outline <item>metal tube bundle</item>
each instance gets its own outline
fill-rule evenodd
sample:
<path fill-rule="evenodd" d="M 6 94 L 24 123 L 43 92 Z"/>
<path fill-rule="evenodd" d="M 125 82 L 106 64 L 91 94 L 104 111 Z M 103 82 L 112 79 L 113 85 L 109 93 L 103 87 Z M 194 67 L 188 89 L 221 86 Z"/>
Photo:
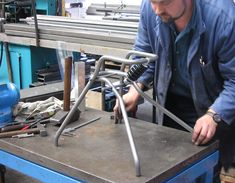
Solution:
<path fill-rule="evenodd" d="M 138 27 L 138 23 L 126 22 L 116 22 L 104 20 L 93 20 L 73 19 L 68 17 L 48 16 L 38 15 L 37 18 L 38 29 L 40 34 L 40 39 L 46 40 L 63 41 L 71 43 L 75 43 L 104 46 L 107 47 L 111 46 L 115 48 L 128 49 L 128 50 L 132 48 L 137 32 Z M 4 24 L 5 33 L 9 36 L 16 36 L 30 38 L 35 38 L 35 23 L 33 17 L 20 20 L 25 24 L 20 23 L 12 24 Z"/>

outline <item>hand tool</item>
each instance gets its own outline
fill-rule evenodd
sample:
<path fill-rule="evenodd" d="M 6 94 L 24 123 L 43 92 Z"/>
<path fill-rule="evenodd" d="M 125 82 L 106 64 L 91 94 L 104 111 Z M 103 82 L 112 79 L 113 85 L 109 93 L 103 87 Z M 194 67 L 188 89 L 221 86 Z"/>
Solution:
<path fill-rule="evenodd" d="M 11 137 L 15 135 L 23 134 L 28 133 L 40 134 L 40 136 L 46 136 L 47 134 L 47 133 L 44 127 L 43 126 L 39 126 L 36 128 L 29 129 L 22 131 L 23 130 L 19 130 L 8 132 L 6 132 L 0 133 L 0 138 L 4 138 Z"/>
<path fill-rule="evenodd" d="M 45 128 L 42 124 L 38 123 L 37 124 L 37 129 L 39 130 L 41 138 L 42 137 L 43 137 L 47 136 L 47 132 Z"/>
<path fill-rule="evenodd" d="M 41 121 L 41 119 L 37 119 L 36 121 L 32 123 L 27 125 L 20 130 L 25 130 L 31 128 L 35 125 Z"/>
<path fill-rule="evenodd" d="M 19 90 L 17 88 L 13 83 L 8 83 L 6 84 L 0 84 L 0 94 L 1 92 L 0 99 L 0 127 L 3 127 L 10 123 L 12 120 L 13 115 L 12 112 L 12 107 L 17 104 L 20 98 Z"/>
<path fill-rule="evenodd" d="M 92 119 L 88 121 L 78 125 L 74 127 L 71 127 L 64 129 L 62 134 L 70 133 L 71 132 L 76 130 L 77 129 L 89 124 L 96 121 L 100 119 L 102 117 L 99 117 Z"/>
<path fill-rule="evenodd" d="M 28 133 L 24 133 L 26 134 L 21 134 L 12 136 L 12 138 L 23 138 L 34 137 L 34 133 L 29 133 L 31 134 Z"/>
<path fill-rule="evenodd" d="M 17 130 L 19 130 L 25 127 L 29 126 L 31 128 L 35 126 L 35 124 L 38 124 L 36 123 L 45 124 L 51 121 L 50 120 L 49 118 L 46 119 L 42 119 L 44 120 L 37 121 L 39 119 L 34 120 L 36 119 L 32 120 L 30 120 L 19 122 L 12 122 L 12 123 L 7 125 L 4 127 L 0 128 L 0 132 L 7 132 Z M 35 122 L 38 121 L 37 122 L 37 123 Z"/>
<path fill-rule="evenodd" d="M 0 130 L 1 134 L 3 132 L 7 132 L 12 131 L 19 130 L 27 126 L 27 124 L 18 124 L 16 125 L 6 126 L 1 128 Z"/>

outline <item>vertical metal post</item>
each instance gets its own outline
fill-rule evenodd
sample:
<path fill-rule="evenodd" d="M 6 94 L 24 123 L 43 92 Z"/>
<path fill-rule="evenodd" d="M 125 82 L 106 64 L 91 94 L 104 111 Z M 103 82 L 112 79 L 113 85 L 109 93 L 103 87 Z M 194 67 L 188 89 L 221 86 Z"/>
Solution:
<path fill-rule="evenodd" d="M 4 20 L 5 16 L 5 3 L 4 5 L 5 0 L 1 0 L 2 4 L 3 3 L 1 7 L 1 12 L 2 10 L 1 14 L 1 18 L 3 18 Z"/>
<path fill-rule="evenodd" d="M 38 24 L 37 20 L 36 5 L 35 0 L 31 0 L 32 6 L 32 13 L 34 18 L 35 30 L 36 45 L 38 48 L 40 46 L 39 33 Z"/>
<path fill-rule="evenodd" d="M 102 109 L 104 112 L 105 108 L 105 90 L 103 89 L 105 86 L 105 84 L 102 80 L 101 83 L 101 87 L 102 101 Z M 102 64 L 100 70 L 103 71 L 105 70 L 105 62 L 102 62 Z"/>
<path fill-rule="evenodd" d="M 85 62 L 81 61 L 77 61 L 79 62 L 75 62 L 74 67 L 75 65 L 75 85 L 74 83 L 75 87 L 75 100 L 77 100 L 80 95 L 82 91 L 85 87 L 85 81 L 86 83 L 85 78 L 86 80 L 85 75 L 86 75 L 85 72 L 86 68 L 85 70 L 86 65 Z M 85 99 L 83 99 L 83 102 L 82 100 L 80 107 L 79 105 L 79 110 L 82 112 L 86 111 L 85 110 Z"/>
<path fill-rule="evenodd" d="M 13 73 L 12 69 L 11 60 L 9 48 L 9 46 L 7 42 L 4 42 L 5 51 L 7 64 L 8 73 L 8 77 L 10 82 L 13 82 Z"/>
<path fill-rule="evenodd" d="M 65 58 L 65 64 L 64 81 L 64 96 L 63 94 L 64 103 L 63 110 L 65 111 L 69 111 L 70 109 L 70 100 L 71 84 L 71 80 L 72 64 L 72 57 L 69 57 Z"/>

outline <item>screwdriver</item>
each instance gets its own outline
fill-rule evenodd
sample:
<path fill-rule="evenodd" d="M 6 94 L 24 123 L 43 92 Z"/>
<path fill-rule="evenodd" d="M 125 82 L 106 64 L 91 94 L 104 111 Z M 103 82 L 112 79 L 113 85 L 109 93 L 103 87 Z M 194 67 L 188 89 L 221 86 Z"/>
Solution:
<path fill-rule="evenodd" d="M 36 121 L 23 127 L 21 130 L 25 130 L 31 128 L 32 127 L 42 120 L 43 119 L 37 119 Z"/>

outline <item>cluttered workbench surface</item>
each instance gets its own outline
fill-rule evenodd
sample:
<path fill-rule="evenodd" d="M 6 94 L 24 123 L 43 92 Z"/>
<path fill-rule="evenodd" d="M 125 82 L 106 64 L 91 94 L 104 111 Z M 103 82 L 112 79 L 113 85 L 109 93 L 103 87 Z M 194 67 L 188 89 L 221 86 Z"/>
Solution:
<path fill-rule="evenodd" d="M 122 183 L 155 182 L 164 182 L 184 169 L 216 151 L 217 146 L 216 142 L 206 146 L 196 146 L 191 143 L 191 134 L 189 133 L 160 126 L 135 119 L 131 119 L 130 122 L 133 134 L 140 160 L 142 176 L 136 178 L 133 159 L 124 123 L 116 125 L 111 117 L 112 113 L 88 109 L 80 115 L 80 119 L 76 122 L 70 124 L 69 126 L 74 126 L 100 116 L 100 119 L 88 125 L 82 127 L 74 131 L 72 136 L 61 136 L 59 140 L 59 147 L 56 147 L 53 142 L 53 139 L 58 127 L 47 125 L 48 136 L 44 137 L 38 136 L 20 139 L 10 138 L 0 139 L 0 149 L 42 166 L 64 174 L 65 175 L 86 182 L 118 182 Z"/>

